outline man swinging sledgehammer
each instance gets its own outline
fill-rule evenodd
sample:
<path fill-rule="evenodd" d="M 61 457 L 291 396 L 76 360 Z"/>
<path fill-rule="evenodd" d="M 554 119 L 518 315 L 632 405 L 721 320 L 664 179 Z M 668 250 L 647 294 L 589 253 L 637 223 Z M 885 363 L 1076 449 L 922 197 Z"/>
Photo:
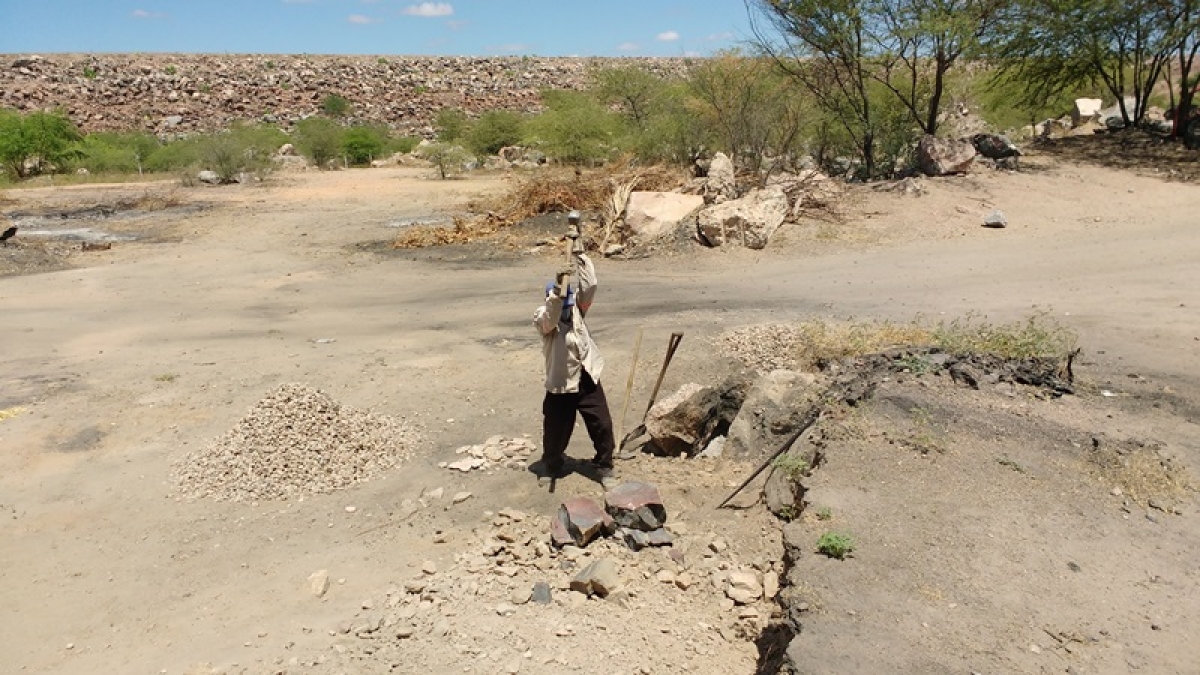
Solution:
<path fill-rule="evenodd" d="M 601 381 L 604 362 L 584 320 L 596 294 L 597 282 L 595 268 L 580 239 L 580 214 L 573 210 L 568 217 L 568 233 L 570 266 L 557 272 L 555 280 L 544 285 L 544 302 L 535 312 L 533 323 L 542 337 L 545 362 L 545 395 L 543 403 L 543 452 L 541 460 L 534 467 L 539 475 L 539 484 L 548 485 L 567 474 L 565 452 L 571 438 L 577 414 L 582 417 L 595 451 L 591 464 L 603 487 L 610 490 L 617 482 L 613 461 L 615 443 L 611 415 Z"/>

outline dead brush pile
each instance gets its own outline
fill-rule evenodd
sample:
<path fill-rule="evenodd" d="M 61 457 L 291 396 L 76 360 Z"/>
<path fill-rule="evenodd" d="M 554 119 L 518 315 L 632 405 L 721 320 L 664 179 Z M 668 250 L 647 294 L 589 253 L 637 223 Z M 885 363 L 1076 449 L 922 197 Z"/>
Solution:
<path fill-rule="evenodd" d="M 584 212 L 603 213 L 615 194 L 624 186 L 633 185 L 638 190 L 671 190 L 679 187 L 685 180 L 681 170 L 661 166 L 639 167 L 624 163 L 595 170 L 567 169 L 550 169 L 512 176 L 510 191 L 490 203 L 477 205 L 473 209 L 481 213 L 474 216 L 455 216 L 453 228 L 429 225 L 404 228 L 393 243 L 394 248 L 408 249 L 468 243 L 493 236 L 517 224 L 543 214 L 576 210 Z"/>

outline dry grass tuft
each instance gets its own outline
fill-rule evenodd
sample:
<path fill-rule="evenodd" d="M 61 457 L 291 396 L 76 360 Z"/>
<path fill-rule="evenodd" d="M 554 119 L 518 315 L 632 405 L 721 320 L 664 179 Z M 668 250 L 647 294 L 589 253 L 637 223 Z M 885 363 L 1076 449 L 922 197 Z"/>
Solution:
<path fill-rule="evenodd" d="M 23 412 L 24 408 L 19 406 L 6 409 L 0 409 L 0 421 L 15 417 Z"/>
<path fill-rule="evenodd" d="M 574 210 L 598 212 L 606 208 L 621 185 L 636 181 L 639 189 L 652 190 L 674 189 L 683 183 L 683 174 L 678 170 L 665 167 L 637 167 L 625 162 L 599 170 L 547 169 L 514 176 L 510 191 L 489 204 L 479 204 L 477 210 L 485 212 L 475 217 L 455 217 L 453 228 L 430 226 L 412 226 L 402 231 L 393 243 L 394 248 L 416 248 L 452 244 L 463 244 L 491 236 L 504 229 L 539 215 Z"/>
<path fill-rule="evenodd" d="M 1158 448 L 1151 446 L 1144 447 L 1132 446 L 1129 442 L 1113 445 L 1107 443 L 1093 449 L 1090 459 L 1098 469 L 1101 479 L 1106 483 L 1120 487 L 1129 498 L 1144 505 L 1151 500 L 1182 500 L 1191 491 L 1195 489 L 1186 470 L 1168 458 L 1162 456 Z"/>
<path fill-rule="evenodd" d="M 844 322 L 813 320 L 800 323 L 749 326 L 727 332 L 717 339 L 722 346 L 750 365 L 761 370 L 784 368 L 817 369 L 823 364 L 845 358 L 883 351 L 894 347 L 915 346 L 935 347 L 951 354 L 993 354 L 1004 358 L 1061 357 L 1073 350 L 1077 341 L 1076 335 L 1043 312 L 1036 312 L 1026 319 L 1007 324 L 993 324 L 974 314 L 954 321 L 929 324 L 918 319 L 903 324 L 886 321 Z"/>

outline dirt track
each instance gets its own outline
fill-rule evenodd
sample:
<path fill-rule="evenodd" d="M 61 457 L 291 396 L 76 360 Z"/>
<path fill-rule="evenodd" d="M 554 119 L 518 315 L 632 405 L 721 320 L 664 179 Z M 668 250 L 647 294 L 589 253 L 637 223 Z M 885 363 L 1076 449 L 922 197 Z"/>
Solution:
<path fill-rule="evenodd" d="M 502 188 L 495 177 L 438 183 L 409 168 L 288 176 L 267 187 L 173 190 L 174 199 L 207 204 L 205 211 L 138 223 L 144 241 L 72 258 L 72 269 L 0 279 L 0 313 L 7 328 L 0 368 L 0 409 L 23 408 L 0 423 L 0 624 L 13 672 L 184 672 L 206 662 L 223 672 L 328 672 L 288 662 L 331 651 L 329 631 L 429 560 L 446 570 L 493 513 L 509 507 L 548 516 L 565 493 L 601 494 L 598 486 L 577 475 L 565 480 L 558 495 L 546 495 L 523 472 L 460 476 L 436 467 L 459 447 L 498 434 L 539 436 L 540 351 L 528 321 L 552 262 L 530 255 L 486 262 L 419 260 L 377 253 L 395 222 L 460 209 L 470 197 Z M 922 198 L 864 191 L 851 192 L 843 223 L 813 222 L 788 229 L 764 252 L 698 249 L 686 257 L 599 262 L 602 292 L 588 319 L 609 363 L 610 398 L 618 404 L 636 330 L 643 327 L 650 362 L 674 329 L 687 335 L 665 387 L 714 378 L 728 366 L 710 343 L 720 331 L 745 324 L 825 317 L 949 319 L 974 312 L 1004 322 L 1043 308 L 1080 333 L 1088 391 L 1111 390 L 1119 397 L 1092 396 L 1073 418 L 1123 437 L 1140 433 L 1144 419 L 1193 475 L 1200 475 L 1200 317 L 1198 187 L 1034 158 L 1027 172 L 930 181 Z M 251 505 L 179 501 L 170 480 L 170 462 L 227 431 L 267 391 L 284 382 L 307 382 L 347 404 L 409 420 L 423 429 L 429 446 L 382 481 L 303 501 Z M 512 646 L 523 625 L 551 631 L 540 619 L 516 617 L 499 624 L 487 605 L 447 619 L 458 632 L 423 651 L 420 672 L 503 672 L 516 657 L 526 672 L 753 672 L 755 645 L 688 625 L 675 637 L 659 630 L 663 613 L 718 627 L 728 613 L 696 591 L 690 605 L 658 604 L 656 586 L 632 615 L 610 607 L 564 606 L 579 636 L 525 635 Z M 1199 606 L 1194 499 L 1162 518 L 1164 531 L 1130 531 L 1119 545 L 1161 546 L 1153 576 L 1170 582 L 1171 594 L 1156 598 L 1160 629 L 1127 641 L 1133 660 L 1110 655 L 1092 662 L 1036 660 L 1025 643 L 985 644 L 969 635 L 953 644 L 1022 654 L 999 662 L 1028 672 L 1114 672 L 1136 664 L 1145 672 L 1183 672 L 1178 664 L 1200 663 L 1200 647 L 1185 608 Z M 711 535 L 726 537 L 745 562 L 782 554 L 773 522 L 759 511 L 711 511 L 750 464 L 720 460 L 700 470 L 640 459 L 628 468 L 659 480 L 695 536 L 696 558 Z M 888 636 L 816 628 L 823 654 L 856 651 L 869 665 L 879 653 L 908 648 L 902 631 Z M 1 211 L 110 200 L 131 188 L 10 191 Z M 1104 602 L 1139 581 L 1115 573 L 1090 588 L 1046 596 L 1046 604 Z M 460 506 L 443 500 L 402 521 L 403 504 L 437 487 L 474 494 Z M 1026 573 L 1020 566 L 992 565 L 973 570 L 984 595 Z M 330 569 L 334 588 L 319 602 L 304 589 L 309 573 Z M 867 584 L 849 609 L 867 615 L 886 601 Z M 866 584 L 871 570 L 852 560 L 831 574 Z M 1100 529 L 1114 516 L 1081 507 L 1071 516 Z M 979 227 L 992 208 L 1003 208 L 1011 225 L 1002 231 Z M 599 665 L 587 652 L 594 634 L 615 645 Z M 653 383 L 647 366 L 635 388 L 633 416 Z M 1021 560 L 1048 544 L 1041 539 L 1015 538 Z M 1018 499 L 1044 499 L 1045 485 L 1017 485 Z M 477 640 L 488 659 L 455 648 Z M 450 545 L 429 544 L 435 530 L 449 532 Z M 586 456 L 584 438 L 575 439 L 571 454 Z"/>

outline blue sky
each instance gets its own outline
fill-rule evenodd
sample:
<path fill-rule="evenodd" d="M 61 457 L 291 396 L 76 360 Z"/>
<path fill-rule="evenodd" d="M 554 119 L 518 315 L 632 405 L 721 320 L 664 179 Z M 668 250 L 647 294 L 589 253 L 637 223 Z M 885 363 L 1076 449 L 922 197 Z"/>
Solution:
<path fill-rule="evenodd" d="M 737 46 L 747 39 L 749 22 L 743 0 L 451 0 L 428 2 L 421 0 L 0 0 L 0 53 L 79 53 L 128 52 L 417 55 L 656 56 L 697 56 Z"/>

